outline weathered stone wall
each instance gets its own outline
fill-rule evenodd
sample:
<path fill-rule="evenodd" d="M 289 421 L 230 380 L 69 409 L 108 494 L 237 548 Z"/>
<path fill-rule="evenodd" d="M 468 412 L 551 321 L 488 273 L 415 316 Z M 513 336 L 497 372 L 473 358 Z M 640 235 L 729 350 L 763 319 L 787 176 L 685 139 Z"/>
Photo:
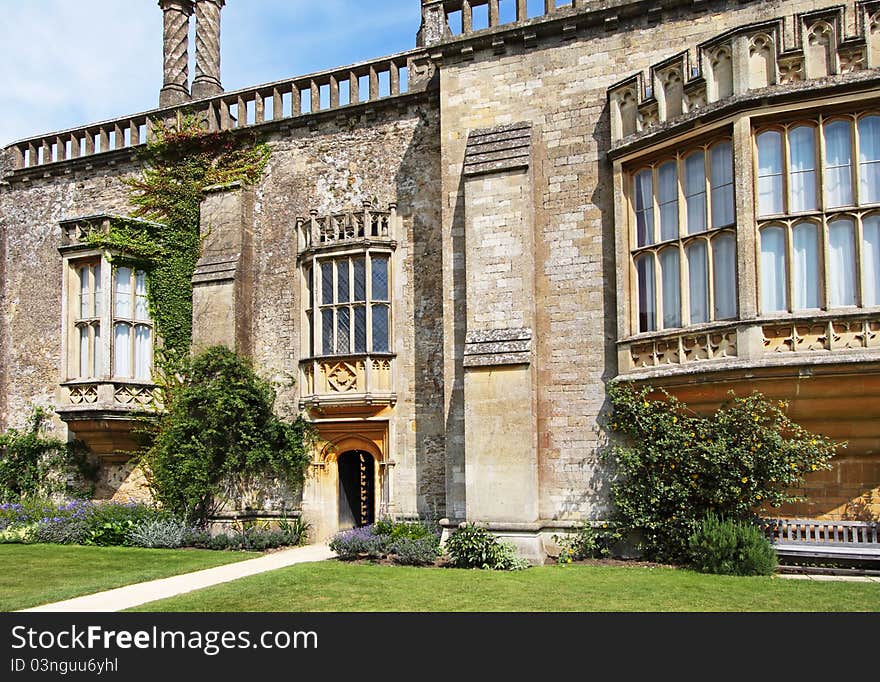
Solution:
<path fill-rule="evenodd" d="M 301 388 L 289 382 L 297 376 L 303 341 L 300 328 L 302 304 L 296 258 L 297 246 L 296 217 L 308 217 L 310 209 L 324 213 L 360 208 L 369 199 L 382 209 L 395 202 L 403 227 L 393 259 L 395 294 L 393 305 L 393 350 L 397 355 L 397 402 L 390 420 L 390 457 L 395 461 L 394 502 L 397 513 L 444 515 L 444 424 L 442 394 L 442 285 L 439 198 L 439 117 L 435 93 L 403 109 L 379 108 L 370 117 L 342 116 L 270 138 L 273 153 L 263 181 L 255 188 L 254 229 L 255 258 L 254 353 L 260 371 L 286 385 L 278 392 L 281 411 L 296 412 Z"/>
<path fill-rule="evenodd" d="M 57 249 L 61 244 L 60 220 L 99 213 L 125 214 L 131 211 L 122 178 L 135 171 L 135 165 L 128 160 L 109 166 L 78 169 L 49 177 L 14 183 L 0 191 L 0 212 L 5 240 L 4 254 L 7 266 L 3 279 L 3 336 L 0 354 L 6 379 L 1 391 L 6 401 L 0 404 L 0 428 L 22 426 L 31 403 L 54 407 L 56 390 L 61 379 L 62 309 L 62 260 Z M 55 422 L 59 433 L 66 433 L 62 422 Z"/>
<path fill-rule="evenodd" d="M 614 201 L 611 168 L 604 155 L 611 143 L 606 91 L 609 86 L 685 49 L 740 25 L 814 9 L 831 3 L 781 2 L 738 3 L 730 1 L 699 3 L 703 10 L 688 7 L 662 11 L 661 21 L 646 14 L 636 19 L 623 19 L 610 31 L 603 25 L 578 29 L 573 39 L 542 37 L 525 47 L 522 39 L 509 41 L 502 54 L 478 47 L 465 57 L 445 57 L 441 73 L 445 326 L 447 351 L 446 400 L 450 423 L 447 433 L 447 485 L 449 514 L 464 517 L 464 404 L 461 393 L 465 319 L 465 219 L 462 173 L 468 131 L 523 121 L 533 123 L 536 156 L 544 156 L 533 168 L 536 186 L 536 270 L 540 516 L 544 520 L 602 516 L 608 510 L 598 452 L 604 441 L 600 415 L 606 406 L 604 382 L 616 375 L 615 326 Z"/>

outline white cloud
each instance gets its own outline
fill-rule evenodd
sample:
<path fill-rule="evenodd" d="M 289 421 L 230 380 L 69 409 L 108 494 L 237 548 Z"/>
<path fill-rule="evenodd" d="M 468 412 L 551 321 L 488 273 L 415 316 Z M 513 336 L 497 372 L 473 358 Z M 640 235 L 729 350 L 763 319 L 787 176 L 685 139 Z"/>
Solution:
<path fill-rule="evenodd" d="M 0 0 L 0 78 L 6 98 L 0 110 L 0 144 L 156 108 L 162 80 L 162 14 L 155 0 Z M 386 55 L 413 47 L 419 23 L 420 0 L 228 0 L 223 16 L 223 84 L 230 90 Z"/>

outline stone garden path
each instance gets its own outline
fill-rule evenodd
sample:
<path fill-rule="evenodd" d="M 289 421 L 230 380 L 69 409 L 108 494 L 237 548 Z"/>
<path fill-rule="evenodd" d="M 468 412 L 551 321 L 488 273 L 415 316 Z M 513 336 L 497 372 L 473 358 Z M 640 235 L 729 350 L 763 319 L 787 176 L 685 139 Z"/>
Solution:
<path fill-rule="evenodd" d="M 24 610 L 21 612 L 115 612 L 245 577 L 301 563 L 322 561 L 336 556 L 325 543 L 279 551 L 261 557 L 181 575 L 140 583 Z"/>

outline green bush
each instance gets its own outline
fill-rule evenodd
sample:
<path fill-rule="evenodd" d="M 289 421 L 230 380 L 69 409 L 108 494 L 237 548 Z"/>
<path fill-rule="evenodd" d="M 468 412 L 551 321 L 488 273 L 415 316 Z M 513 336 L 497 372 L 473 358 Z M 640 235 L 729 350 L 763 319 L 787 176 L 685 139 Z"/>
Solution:
<path fill-rule="evenodd" d="M 433 565 L 436 561 L 440 554 L 440 541 L 438 536 L 432 534 L 421 538 L 400 537 L 392 542 L 389 549 L 390 554 L 395 562 L 402 565 L 419 566 Z"/>
<path fill-rule="evenodd" d="M 497 537 L 484 528 L 480 527 L 475 524 L 469 524 L 452 532 L 446 541 L 445 548 L 450 557 L 452 565 L 458 568 L 476 568 L 492 570 L 520 570 L 527 567 L 527 562 L 518 558 L 512 545 L 499 541 Z"/>
<path fill-rule="evenodd" d="M 381 519 L 375 523 L 373 531 L 374 535 L 388 536 L 392 542 L 404 538 L 413 540 L 417 540 L 434 536 L 439 534 L 439 530 L 427 522 L 423 521 L 394 521 L 390 519 Z"/>
<path fill-rule="evenodd" d="M 155 440 L 142 459 L 154 496 L 164 508 L 194 524 L 203 525 L 225 500 L 235 498 L 265 479 L 281 479 L 292 485 L 301 485 L 308 462 L 313 427 L 299 417 L 293 424 L 281 420 L 273 411 L 276 394 L 271 384 L 257 376 L 249 362 L 225 347 L 212 347 L 197 356 L 182 373 L 183 378 L 178 385 L 166 390 L 166 411 L 158 419 L 154 434 Z"/>
<path fill-rule="evenodd" d="M 93 479 L 97 468 L 87 459 L 87 449 L 80 441 L 68 442 L 45 435 L 45 426 L 50 413 L 42 407 L 33 407 L 24 430 L 11 429 L 0 435 L 0 503 L 20 502 L 23 498 L 48 497 L 56 493 L 87 498 L 93 492 Z"/>
<path fill-rule="evenodd" d="M 88 529 L 83 544 L 102 546 L 132 546 L 131 533 L 141 523 L 163 517 L 163 513 L 158 511 L 151 507 L 140 504 L 125 504 L 107 503 L 105 504 L 95 504 L 91 509 L 88 519 Z"/>
<path fill-rule="evenodd" d="M 595 527 L 589 524 L 581 526 L 573 533 L 565 535 L 554 535 L 553 538 L 560 548 L 558 563 L 568 563 L 572 560 L 579 560 L 593 558 L 609 558 L 612 554 L 612 548 L 622 539 L 622 532 L 617 528 L 606 523 L 599 527 Z"/>
<path fill-rule="evenodd" d="M 786 403 L 772 401 L 757 393 L 747 397 L 733 396 L 711 416 L 699 416 L 674 397 L 646 386 L 641 388 L 622 383 L 610 383 L 607 391 L 613 407 L 609 427 L 621 437 L 605 452 L 614 467 L 611 492 L 622 527 L 639 531 L 642 537 L 642 548 L 650 558 L 671 561 L 687 561 L 689 538 L 702 518 L 711 511 L 730 519 L 747 519 L 761 506 L 776 507 L 800 499 L 790 491 L 802 485 L 806 473 L 830 468 L 830 461 L 840 444 L 807 431 L 789 419 L 785 412 Z"/>
<path fill-rule="evenodd" d="M 139 547 L 150 548 L 163 548 L 174 549 L 183 546 L 186 540 L 188 532 L 188 526 L 178 519 L 171 517 L 166 518 L 159 518 L 143 519 L 134 524 L 127 536 L 127 544 Z"/>
<path fill-rule="evenodd" d="M 689 556 L 691 565 L 697 570 L 706 573 L 747 576 L 772 574 L 778 565 L 776 553 L 770 542 L 759 527 L 746 521 L 722 519 L 710 513 L 699 524 L 689 539 Z"/>

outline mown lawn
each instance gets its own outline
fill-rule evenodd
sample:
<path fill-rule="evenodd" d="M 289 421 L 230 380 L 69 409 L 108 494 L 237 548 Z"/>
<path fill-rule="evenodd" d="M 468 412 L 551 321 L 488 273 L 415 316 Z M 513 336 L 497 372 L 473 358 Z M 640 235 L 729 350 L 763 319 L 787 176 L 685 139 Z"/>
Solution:
<path fill-rule="evenodd" d="M 206 550 L 156 550 L 135 548 L 2 544 L 0 548 L 0 611 L 14 611 L 149 580 L 162 578 L 230 563 L 260 555 L 251 553 L 210 551 Z"/>
<path fill-rule="evenodd" d="M 200 612 L 205 611 L 287 611 L 390 612 L 463 611 L 642 611 L 880 611 L 880 583 L 823 582 L 799 581 L 777 578 L 747 578 L 705 575 L 686 570 L 663 568 L 586 566 L 580 565 L 538 567 L 515 573 L 352 564 L 332 561 L 309 564 L 302 564 L 156 602 L 134 609 L 147 612 L 168 611 Z"/>

